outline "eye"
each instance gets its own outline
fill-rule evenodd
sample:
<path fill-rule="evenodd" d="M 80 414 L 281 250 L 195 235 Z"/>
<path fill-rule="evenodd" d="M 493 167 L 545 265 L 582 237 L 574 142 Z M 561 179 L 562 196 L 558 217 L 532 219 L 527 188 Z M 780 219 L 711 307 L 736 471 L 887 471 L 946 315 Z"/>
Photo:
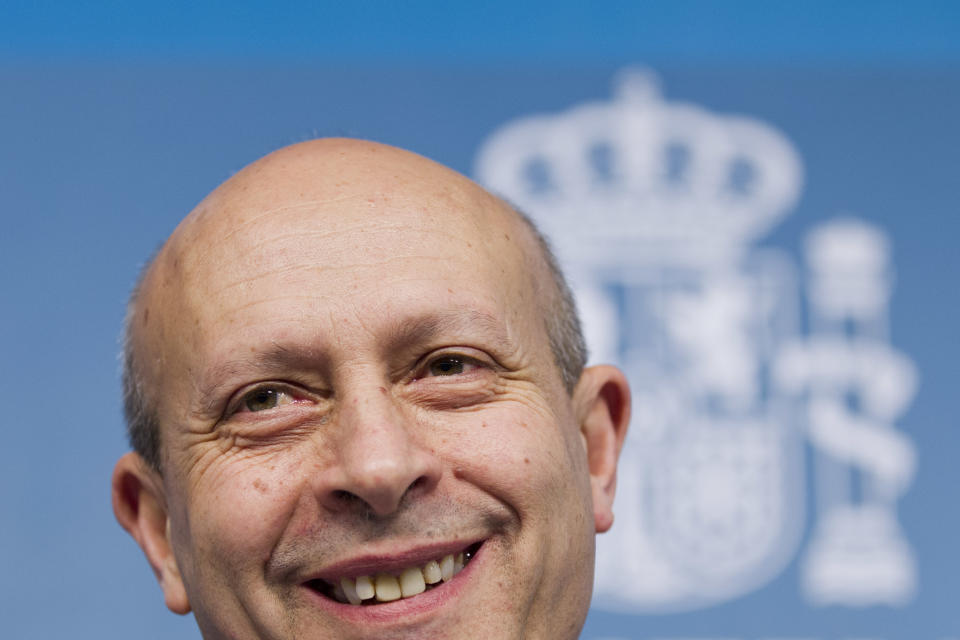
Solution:
<path fill-rule="evenodd" d="M 427 366 L 427 375 L 434 377 L 451 377 L 469 373 L 481 366 L 475 359 L 461 355 L 451 354 L 447 354 L 436 358 L 430 361 Z"/>
<path fill-rule="evenodd" d="M 289 395 L 277 389 L 268 387 L 262 387 L 249 392 L 242 397 L 239 411 L 259 412 L 273 409 L 281 405 L 292 401 Z"/>
<path fill-rule="evenodd" d="M 445 356 L 432 361 L 429 365 L 429 371 L 431 375 L 438 376 L 450 376 L 463 373 L 465 368 L 465 363 L 462 358 L 455 356 Z"/>

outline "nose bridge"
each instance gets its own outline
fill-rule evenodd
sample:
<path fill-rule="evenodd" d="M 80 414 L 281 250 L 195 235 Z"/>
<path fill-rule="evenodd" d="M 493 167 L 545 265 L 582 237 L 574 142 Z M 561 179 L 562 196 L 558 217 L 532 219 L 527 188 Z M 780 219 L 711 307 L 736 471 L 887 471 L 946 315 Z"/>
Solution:
<path fill-rule="evenodd" d="M 325 489 L 327 505 L 333 508 L 340 508 L 352 498 L 360 498 L 376 515 L 386 515 L 395 511 L 406 494 L 414 490 L 426 490 L 436 483 L 440 474 L 439 464 L 431 453 L 420 443 L 415 424 L 410 421 L 387 387 L 370 381 L 350 386 L 350 392 L 344 394 L 337 422 L 338 440 L 337 473 L 333 475 L 334 481 Z"/>

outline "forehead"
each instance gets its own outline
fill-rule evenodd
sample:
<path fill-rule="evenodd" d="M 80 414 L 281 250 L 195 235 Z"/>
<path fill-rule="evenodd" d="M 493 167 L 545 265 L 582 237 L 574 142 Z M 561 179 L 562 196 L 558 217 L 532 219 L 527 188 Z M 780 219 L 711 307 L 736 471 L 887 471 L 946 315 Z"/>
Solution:
<path fill-rule="evenodd" d="M 370 219 L 341 217 L 332 220 L 311 210 L 258 220 L 235 234 L 230 242 L 220 243 L 185 259 L 178 297 L 183 317 L 192 317 L 200 326 L 221 328 L 255 321 L 277 325 L 286 322 L 311 324 L 324 317 L 339 320 L 342 333 L 349 325 L 341 324 L 354 318 L 369 327 L 376 318 L 401 314 L 422 315 L 434 307 L 477 307 L 489 314 L 510 316 L 525 308 L 521 301 L 529 300 L 529 275 L 515 247 L 483 239 L 465 224 L 434 225 L 421 216 L 383 216 Z"/>
<path fill-rule="evenodd" d="M 245 277 L 274 268 L 337 268 L 361 270 L 364 264 L 377 258 L 419 254 L 422 258 L 462 256 L 504 265 L 526 253 L 517 246 L 527 238 L 515 214 L 495 198 L 459 174 L 406 151 L 374 145 L 353 144 L 344 149 L 322 147 L 322 153 L 303 144 L 272 155 L 244 169 L 200 204 L 170 239 L 167 266 L 172 275 L 195 287 L 217 283 L 221 276 Z"/>
<path fill-rule="evenodd" d="M 425 316 L 438 309 L 480 313 L 497 320 L 513 333 L 522 326 L 540 322 L 537 275 L 540 264 L 532 237 L 518 217 L 503 204 L 461 176 L 419 158 L 398 157 L 385 164 L 381 158 L 359 169 L 279 163 L 268 171 L 255 168 L 211 195 L 173 236 L 152 279 L 149 303 L 161 316 L 147 340 L 149 350 L 161 349 L 166 366 L 210 356 L 216 345 L 236 346 L 242 341 L 270 340 L 281 334 L 304 334 L 335 322 L 339 340 L 351 337 L 351 325 L 369 330 L 378 319 Z"/>
<path fill-rule="evenodd" d="M 402 296 L 384 296 L 394 288 L 423 293 L 447 289 L 450 297 L 482 298 L 489 295 L 514 300 L 527 297 L 522 290 L 530 288 L 532 275 L 527 252 L 520 249 L 516 236 L 521 235 L 512 217 L 499 208 L 455 200 L 446 193 L 408 193 L 395 191 L 339 195 L 256 210 L 246 209 L 242 213 L 198 227 L 191 242 L 176 256 L 172 282 L 176 283 L 173 292 L 194 314 L 207 315 L 269 301 L 278 302 L 278 296 L 295 303 L 297 290 L 326 305 L 368 304 L 416 301 Z M 284 307 L 272 307 L 277 315 Z"/>

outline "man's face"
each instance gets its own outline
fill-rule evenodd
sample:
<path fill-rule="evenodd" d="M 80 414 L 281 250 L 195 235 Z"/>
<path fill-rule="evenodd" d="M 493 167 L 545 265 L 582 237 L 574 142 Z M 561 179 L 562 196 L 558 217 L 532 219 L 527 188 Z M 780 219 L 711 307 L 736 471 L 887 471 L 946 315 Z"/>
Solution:
<path fill-rule="evenodd" d="M 314 175 L 302 160 L 262 162 L 260 174 L 249 169 L 203 204 L 192 222 L 178 231 L 151 275 L 139 314 L 162 426 L 164 473 L 158 480 L 173 557 L 162 581 L 172 608 L 192 608 L 206 638 L 559 638 L 576 636 L 590 597 L 595 526 L 585 437 L 579 428 L 584 412 L 564 391 L 544 330 L 542 270 L 527 231 L 497 202 L 454 174 L 409 162 L 392 173 L 326 164 Z M 366 576 L 378 593 L 358 606 L 345 591 L 364 584 Z M 435 563 L 443 568 L 440 581 L 429 587 Z M 399 600 L 387 575 L 402 580 Z M 458 573 L 450 578 L 451 555 Z"/>

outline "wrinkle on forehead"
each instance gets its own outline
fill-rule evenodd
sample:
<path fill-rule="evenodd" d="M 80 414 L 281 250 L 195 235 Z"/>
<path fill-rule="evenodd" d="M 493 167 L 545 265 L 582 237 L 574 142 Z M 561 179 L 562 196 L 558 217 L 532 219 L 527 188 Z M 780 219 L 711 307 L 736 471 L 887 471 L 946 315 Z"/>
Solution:
<path fill-rule="evenodd" d="M 310 141 L 279 150 L 244 168 L 214 191 L 178 226 L 158 258 L 156 267 L 180 271 L 187 267 L 200 268 L 210 248 L 228 246 L 256 226 L 282 222 L 299 231 L 322 229 L 324 223 L 335 221 L 342 225 L 350 220 L 359 225 L 375 222 L 384 225 L 383 213 L 409 213 L 396 223 L 407 227 L 417 223 L 434 231 L 456 221 L 469 228 L 479 238 L 491 234 L 492 229 L 516 226 L 516 216 L 508 206 L 462 175 L 414 153 L 365 141 L 335 139 Z"/>
<path fill-rule="evenodd" d="M 417 223 L 435 231 L 456 221 L 475 232 L 477 239 L 499 240 L 493 229 L 518 230 L 518 218 L 507 205 L 462 175 L 412 152 L 364 141 L 331 139 L 310 141 L 279 150 L 244 168 L 210 194 L 178 227 L 159 256 L 157 267 L 180 271 L 184 265 L 206 255 L 212 247 L 228 245 L 257 225 L 294 221 L 294 228 L 306 232 L 307 220 L 313 231 L 322 230 L 324 223 L 336 220 L 340 226 L 351 220 L 359 226 L 375 220 L 383 226 L 382 214 L 386 211 L 392 214 L 409 213 L 396 223 L 407 227 Z"/>
<path fill-rule="evenodd" d="M 189 351 L 184 330 L 188 318 L 199 322 L 195 313 L 212 287 L 226 294 L 222 285 L 240 286 L 264 265 L 256 261 L 274 259 L 279 251 L 290 252 L 290 268 L 306 264 L 298 253 L 311 251 L 311 241 L 330 236 L 322 255 L 310 256 L 313 268 L 336 268 L 340 265 L 361 267 L 362 263 L 342 259 L 355 247 L 370 253 L 379 241 L 384 256 L 403 254 L 403 241 L 416 248 L 416 232 L 435 239 L 447 233 L 452 251 L 467 246 L 476 259 L 499 263 L 504 270 L 508 264 L 527 273 L 535 294 L 541 289 L 542 263 L 533 237 L 510 207 L 460 174 L 409 151 L 357 140 L 318 140 L 283 148 L 245 167 L 204 199 L 173 233 L 146 275 L 137 305 L 143 317 L 153 308 L 150 327 L 144 331 L 139 321 L 131 324 L 136 335 L 132 336 L 134 349 L 150 353 L 144 360 L 159 367 L 163 352 L 173 345 Z"/>

